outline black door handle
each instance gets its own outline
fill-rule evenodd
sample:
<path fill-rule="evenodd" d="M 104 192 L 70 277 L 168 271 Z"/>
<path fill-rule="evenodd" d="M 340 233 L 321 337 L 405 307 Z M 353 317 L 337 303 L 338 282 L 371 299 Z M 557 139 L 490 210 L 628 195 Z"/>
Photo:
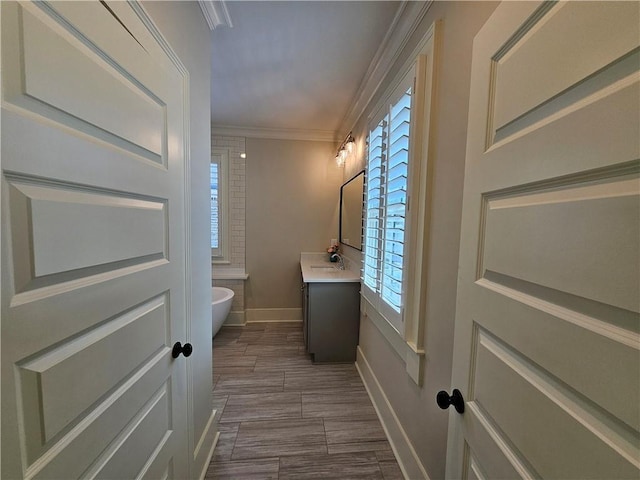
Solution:
<path fill-rule="evenodd" d="M 442 391 L 438 392 L 436 399 L 438 406 L 442 409 L 448 409 L 450 405 L 453 405 L 456 411 L 461 414 L 464 413 L 464 399 L 461 393 L 458 389 L 454 389 L 451 396 L 446 391 Z"/>
<path fill-rule="evenodd" d="M 183 346 L 180 342 L 176 342 L 173 346 L 172 351 L 172 356 L 174 359 L 178 357 L 181 353 L 185 356 L 183 357 L 188 357 L 192 354 L 193 350 L 193 346 L 189 343 L 185 343 Z"/>

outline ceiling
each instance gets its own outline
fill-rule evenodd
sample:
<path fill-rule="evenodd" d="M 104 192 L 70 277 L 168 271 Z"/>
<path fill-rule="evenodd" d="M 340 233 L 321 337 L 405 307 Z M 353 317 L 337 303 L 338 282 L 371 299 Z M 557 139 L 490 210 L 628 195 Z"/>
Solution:
<path fill-rule="evenodd" d="M 376 1 L 226 1 L 226 6 L 233 27 L 217 27 L 212 32 L 212 71 L 211 118 L 213 126 L 286 131 L 313 131 L 334 132 L 338 130 L 402 2 Z"/>

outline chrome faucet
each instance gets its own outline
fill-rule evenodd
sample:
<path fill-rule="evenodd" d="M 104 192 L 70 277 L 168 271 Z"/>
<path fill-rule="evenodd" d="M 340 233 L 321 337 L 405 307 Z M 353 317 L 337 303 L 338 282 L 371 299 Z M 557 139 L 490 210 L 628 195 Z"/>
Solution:
<path fill-rule="evenodd" d="M 338 269 L 341 270 L 345 270 L 345 266 L 344 259 L 342 256 L 342 255 L 336 253 L 335 255 L 338 257 Z"/>

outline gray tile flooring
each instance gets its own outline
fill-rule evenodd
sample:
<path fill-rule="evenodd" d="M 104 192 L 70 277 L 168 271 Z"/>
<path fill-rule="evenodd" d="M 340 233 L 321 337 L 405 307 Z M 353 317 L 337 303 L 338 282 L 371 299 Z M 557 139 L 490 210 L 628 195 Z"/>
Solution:
<path fill-rule="evenodd" d="M 354 364 L 313 364 L 304 349 L 300 323 L 275 323 L 248 324 L 244 328 L 223 327 L 213 342 L 214 404 L 220 410 L 219 425 L 220 437 L 206 479 L 289 479 L 293 480 L 316 479 L 372 479 L 401 480 L 403 476 Z"/>

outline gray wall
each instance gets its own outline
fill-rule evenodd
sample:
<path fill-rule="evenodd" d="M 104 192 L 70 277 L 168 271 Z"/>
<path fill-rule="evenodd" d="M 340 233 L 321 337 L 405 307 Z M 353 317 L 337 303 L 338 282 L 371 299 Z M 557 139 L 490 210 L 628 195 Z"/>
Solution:
<path fill-rule="evenodd" d="M 424 342 L 427 358 L 422 387 L 418 387 L 407 375 L 404 363 L 370 320 L 362 317 L 360 331 L 360 346 L 416 452 L 431 479 L 444 478 L 445 468 L 448 413 L 437 408 L 435 401 L 437 391 L 441 389 L 449 390 L 452 366 L 454 320 L 455 316 L 458 261 L 470 78 L 472 39 L 497 6 L 497 2 L 435 2 L 407 46 L 370 106 L 375 103 L 409 53 L 435 20 L 442 20 L 439 62 L 436 66 L 437 83 L 436 87 L 435 120 L 432 126 L 433 155 L 430 159 L 433 166 L 431 220 L 428 257 L 426 329 Z M 353 130 L 358 139 L 362 139 L 366 134 L 367 110 Z M 364 166 L 364 160 L 362 154 L 347 166 L 347 172 L 355 172 Z"/>
<path fill-rule="evenodd" d="M 343 172 L 334 162 L 335 144 L 326 142 L 246 138 L 246 269 L 250 276 L 245 288 L 245 305 L 246 309 L 287 308 L 301 308 L 299 256 L 301 252 L 322 252 L 328 247 L 331 238 L 337 238 L 339 193 Z"/>
<path fill-rule="evenodd" d="M 194 443 L 200 439 L 212 411 L 212 390 L 210 342 L 207 338 L 211 338 L 211 254 L 209 242 L 210 230 L 209 168 L 210 160 L 210 77 L 211 73 L 210 32 L 197 2 L 150 2 L 144 1 L 143 5 L 189 72 L 190 132 L 191 233 L 190 254 L 192 295 L 190 301 L 191 313 L 190 340 L 194 345 L 194 357 L 198 360 L 189 362 L 190 376 L 193 387 L 193 428 L 190 441 Z M 198 348 L 199 338 L 205 341 L 206 349 Z M 190 443 L 191 453 L 196 446 Z M 191 476 L 200 475 L 199 470 Z"/>

